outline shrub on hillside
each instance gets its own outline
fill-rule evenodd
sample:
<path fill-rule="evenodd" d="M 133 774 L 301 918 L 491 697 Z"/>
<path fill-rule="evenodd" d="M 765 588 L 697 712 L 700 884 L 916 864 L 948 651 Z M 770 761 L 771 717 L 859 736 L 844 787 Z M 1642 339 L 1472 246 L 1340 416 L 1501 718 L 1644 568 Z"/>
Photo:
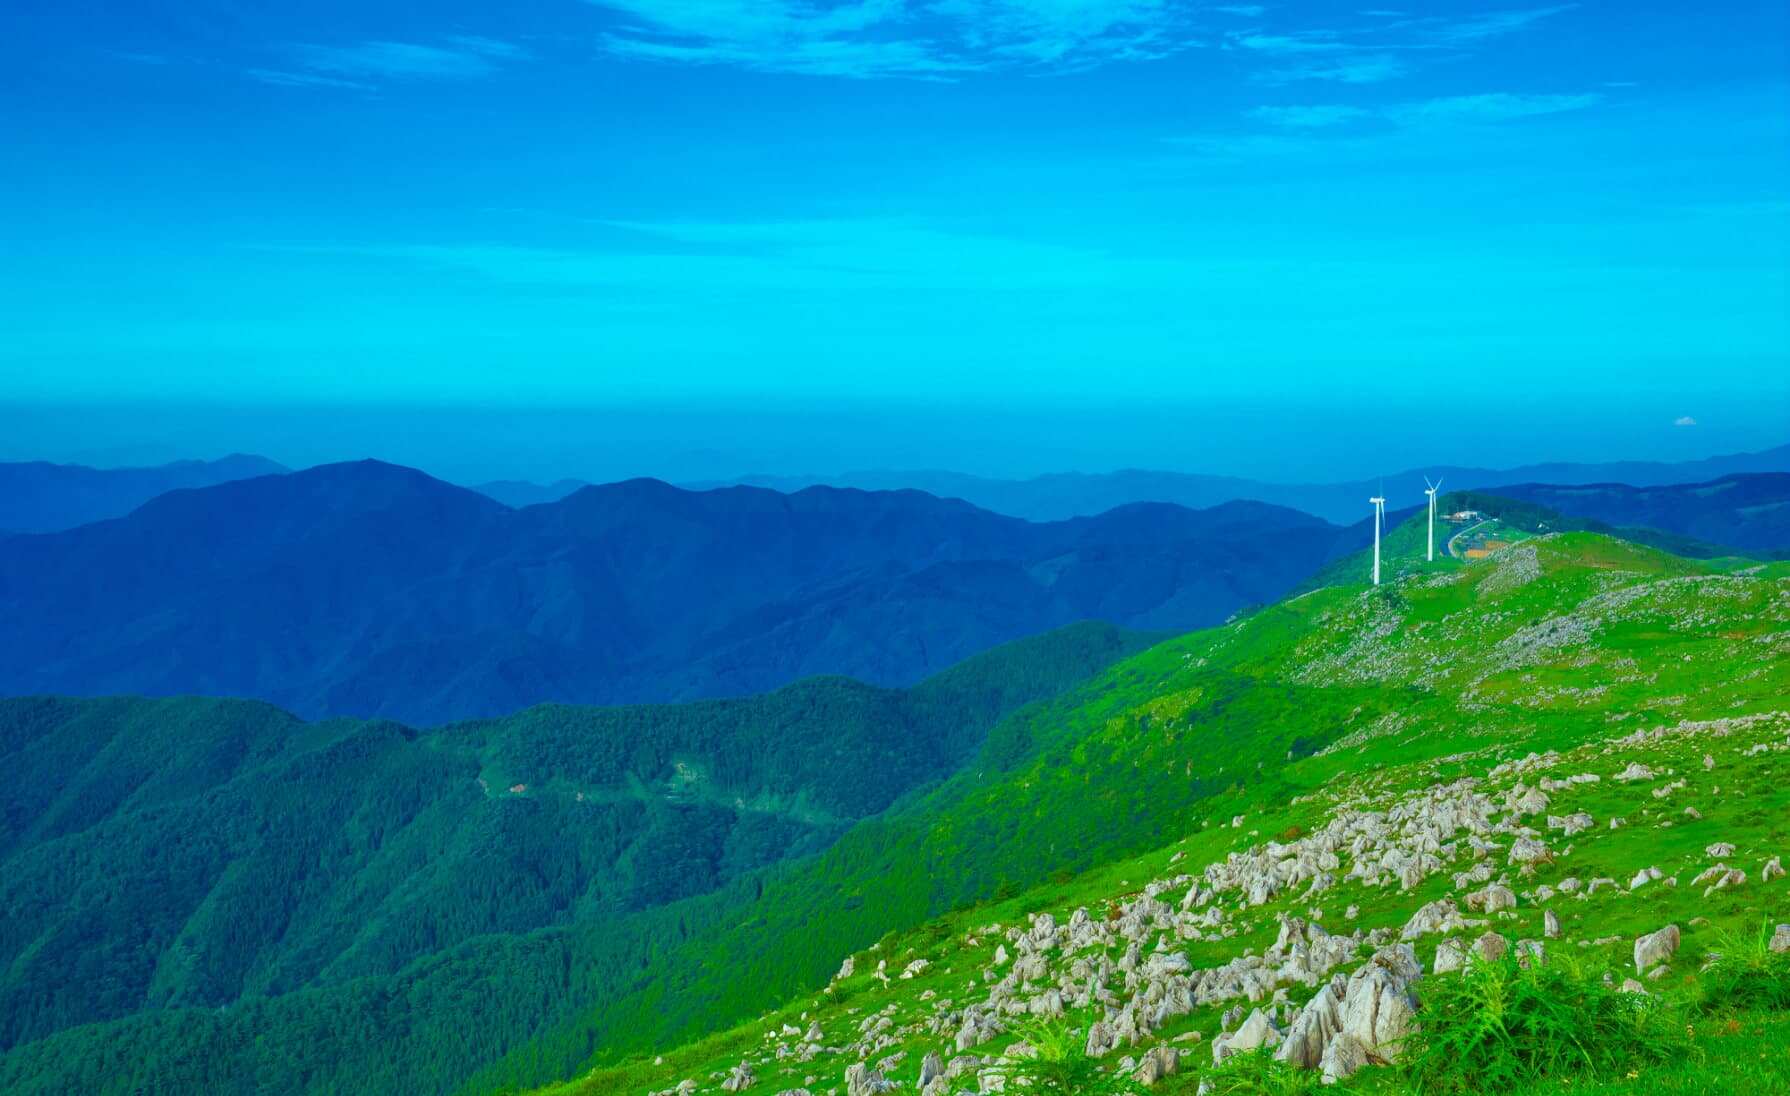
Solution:
<path fill-rule="evenodd" d="M 1011 1030 L 1036 1053 L 1013 1059 L 999 1067 L 1008 1091 L 1021 1091 L 1030 1096 L 1143 1096 L 1148 1090 L 1129 1075 L 1119 1071 L 1116 1061 L 1103 1062 L 1086 1054 L 1082 1033 L 1086 1031 L 1086 1024 L 1075 1026 L 1065 1021 L 1047 1022 L 1034 1021 L 1017 1023 Z"/>
<path fill-rule="evenodd" d="M 1435 977 L 1423 981 L 1418 1029 L 1404 1043 L 1404 1073 L 1415 1091 L 1430 1093 L 1505 1093 L 1546 1079 L 1581 1074 L 1605 1077 L 1693 1053 L 1682 1008 L 1669 999 L 1654 995 L 1622 992 L 1569 957 L 1521 958 L 1514 950 L 1496 962 L 1475 961 L 1459 974 Z"/>
<path fill-rule="evenodd" d="M 1321 1075 L 1311 1070 L 1301 1068 L 1273 1059 L 1273 1049 L 1264 1047 L 1252 1052 L 1234 1054 L 1202 1075 L 1199 1091 L 1207 1096 L 1304 1096 L 1322 1091 Z"/>
<path fill-rule="evenodd" d="M 1756 934 L 1733 932 L 1722 934 L 1700 976 L 1698 1007 L 1703 1012 L 1790 1009 L 1790 952 L 1772 951 L 1770 945 L 1773 933 L 1773 924 L 1768 919 Z"/>

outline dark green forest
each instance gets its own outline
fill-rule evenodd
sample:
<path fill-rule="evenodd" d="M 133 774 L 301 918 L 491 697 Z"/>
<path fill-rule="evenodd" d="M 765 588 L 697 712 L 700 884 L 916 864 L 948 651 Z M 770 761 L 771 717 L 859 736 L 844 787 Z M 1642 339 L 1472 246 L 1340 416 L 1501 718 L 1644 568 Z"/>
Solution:
<path fill-rule="evenodd" d="M 14 785 L 0 816 L 0 952 L 9 973 L 0 990 L 0 1091 L 444 1091 L 539 1030 L 632 984 L 647 965 L 775 884 L 780 864 L 821 852 L 857 821 L 886 810 L 964 765 L 1001 717 L 1058 693 L 1151 641 L 1149 636 L 1087 623 L 1001 647 L 903 691 L 837 678 L 810 679 L 761 697 L 615 709 L 544 705 L 510 716 L 422 731 L 385 721 L 304 722 L 263 703 L 208 698 L 0 701 L 0 761 Z"/>

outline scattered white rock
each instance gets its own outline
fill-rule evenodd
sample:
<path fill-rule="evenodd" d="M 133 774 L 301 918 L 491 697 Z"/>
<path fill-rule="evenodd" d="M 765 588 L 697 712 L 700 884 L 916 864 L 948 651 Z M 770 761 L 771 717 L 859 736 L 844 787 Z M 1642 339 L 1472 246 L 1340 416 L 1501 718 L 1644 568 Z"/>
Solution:
<path fill-rule="evenodd" d="M 1637 938 L 1633 950 L 1633 959 L 1638 975 L 1670 962 L 1680 943 L 1680 931 L 1675 924 Z"/>

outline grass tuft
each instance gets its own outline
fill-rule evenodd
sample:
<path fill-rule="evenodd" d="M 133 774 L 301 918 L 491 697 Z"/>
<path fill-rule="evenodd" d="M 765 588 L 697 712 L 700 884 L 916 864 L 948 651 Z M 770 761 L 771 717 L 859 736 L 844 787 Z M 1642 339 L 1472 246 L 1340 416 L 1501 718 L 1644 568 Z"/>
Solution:
<path fill-rule="evenodd" d="M 1274 1060 L 1272 1048 L 1265 1047 L 1251 1052 L 1235 1054 L 1202 1075 L 1200 1091 L 1208 1096 L 1302 1096 L 1322 1090 L 1319 1073 Z"/>
<path fill-rule="evenodd" d="M 1700 976 L 1698 1007 L 1701 1012 L 1758 1011 L 1778 1011 L 1790 1009 L 1790 952 L 1773 952 L 1770 947 L 1774 924 L 1767 919 L 1757 933 L 1727 932 L 1720 935 Z"/>
<path fill-rule="evenodd" d="M 1547 961 L 1521 960 L 1514 952 L 1495 962 L 1473 961 L 1461 974 L 1425 980 L 1418 1029 L 1405 1043 L 1405 1073 L 1416 1092 L 1449 1094 L 1509 1091 L 1547 1080 L 1582 1075 L 1609 1077 L 1692 1053 L 1693 1049 L 1682 1006 L 1662 996 L 1621 992 L 1567 956 L 1550 957 Z"/>
<path fill-rule="evenodd" d="M 1116 1063 L 1108 1064 L 1087 1055 L 1080 1033 L 1086 1029 L 1060 1021 L 1021 1021 L 1010 1029 L 1036 1053 L 1013 1059 L 999 1067 L 1009 1092 L 1016 1088 L 1030 1096 L 1143 1096 L 1148 1090 L 1130 1076 L 1118 1071 Z"/>

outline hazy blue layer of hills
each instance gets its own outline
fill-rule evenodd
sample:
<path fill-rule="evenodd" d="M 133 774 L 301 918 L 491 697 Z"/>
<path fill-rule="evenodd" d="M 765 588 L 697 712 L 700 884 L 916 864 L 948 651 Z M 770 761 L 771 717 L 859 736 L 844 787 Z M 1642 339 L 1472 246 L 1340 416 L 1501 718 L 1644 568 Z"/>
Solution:
<path fill-rule="evenodd" d="M 393 465 L 361 461 L 165 494 L 124 517 L 54 534 L 0 538 L 0 694 L 220 694 L 264 699 L 303 715 L 386 716 L 420 724 L 512 711 L 542 700 L 588 703 L 652 702 L 763 692 L 804 676 L 837 672 L 880 684 L 908 684 L 998 644 L 1087 618 L 1143 629 L 1183 630 L 1218 622 L 1240 608 L 1277 599 L 1331 555 L 1337 528 L 1295 511 L 1242 501 L 1200 511 L 1139 503 L 1091 518 L 1039 525 L 919 493 L 813 488 L 789 496 L 747 486 L 695 493 L 646 479 L 583 489 L 558 502 L 514 511 L 484 496 Z"/>
<path fill-rule="evenodd" d="M 511 976 L 479 958 L 496 946 L 528 948 L 526 933 L 574 922 L 595 938 L 625 919 L 634 943 L 669 947 L 687 931 L 675 916 L 654 919 L 654 908 L 718 888 L 786 858 L 822 850 L 849 826 L 965 764 L 997 721 L 1028 703 L 1060 694 L 1154 638 L 1086 623 L 1001 647 L 906 690 L 885 690 L 843 678 L 810 679 L 762 697 L 634 708 L 537 707 L 504 718 L 420 731 L 390 721 L 306 723 L 261 702 L 196 698 L 17 699 L 0 701 L 0 763 L 10 783 L 0 816 L 0 1052 L 81 1024 L 132 1018 L 137 1024 L 170 1024 L 154 1058 L 188 1074 L 153 1091 L 254 1091 L 235 1053 L 186 1044 L 193 1016 L 333 986 L 314 1018 L 332 1032 L 267 1025 L 256 1034 L 268 1092 L 304 1090 L 303 1071 L 288 1071 L 283 1054 L 340 1054 L 360 1036 L 390 1043 L 394 1030 L 346 1030 L 343 1004 L 383 998 L 419 1032 L 437 1021 L 389 979 L 420 958 L 472 984 Z M 476 1046 L 480 1035 L 442 1027 L 439 1039 Z"/>
<path fill-rule="evenodd" d="M 153 467 L 102 469 L 80 465 L 37 462 L 0 463 L 0 532 L 50 532 L 123 515 L 164 492 L 286 472 L 286 468 L 262 457 L 238 454 L 211 461 L 186 460 Z"/>
<path fill-rule="evenodd" d="M 1659 530 L 1740 551 L 1774 553 L 1790 548 L 1790 473 L 1727 476 L 1707 482 L 1644 487 L 1613 483 L 1587 485 L 1525 484 L 1500 487 L 1497 494 L 1621 528 L 1638 526 Z"/>
<path fill-rule="evenodd" d="M 1352 523 L 1369 510 L 1366 500 L 1385 484 L 1394 504 L 1422 502 L 1423 477 L 1446 479 L 1446 488 L 1484 490 L 1512 484 L 1579 484 L 1622 483 L 1640 487 L 1705 481 L 1733 474 L 1790 472 L 1790 444 L 1757 453 L 1728 455 L 1680 463 L 1632 461 L 1599 463 L 1552 462 L 1502 469 L 1447 466 L 1401 471 L 1379 478 L 1316 484 L 1281 484 L 1234 477 L 1132 469 L 1100 474 L 1061 473 L 1020 480 L 992 479 L 945 471 L 873 470 L 830 475 L 741 477 L 740 482 L 787 492 L 818 484 L 876 490 L 912 488 L 943 497 L 960 498 L 995 512 L 1037 520 L 1054 520 L 1099 513 L 1130 502 L 1149 500 L 1198 508 L 1233 499 L 1254 500 L 1302 510 L 1333 522 Z"/>
<path fill-rule="evenodd" d="M 500 480 L 471 485 L 471 489 L 514 508 L 522 507 L 557 501 L 584 487 L 593 486 L 589 481 L 577 479 L 562 479 L 544 484 L 521 480 Z"/>

